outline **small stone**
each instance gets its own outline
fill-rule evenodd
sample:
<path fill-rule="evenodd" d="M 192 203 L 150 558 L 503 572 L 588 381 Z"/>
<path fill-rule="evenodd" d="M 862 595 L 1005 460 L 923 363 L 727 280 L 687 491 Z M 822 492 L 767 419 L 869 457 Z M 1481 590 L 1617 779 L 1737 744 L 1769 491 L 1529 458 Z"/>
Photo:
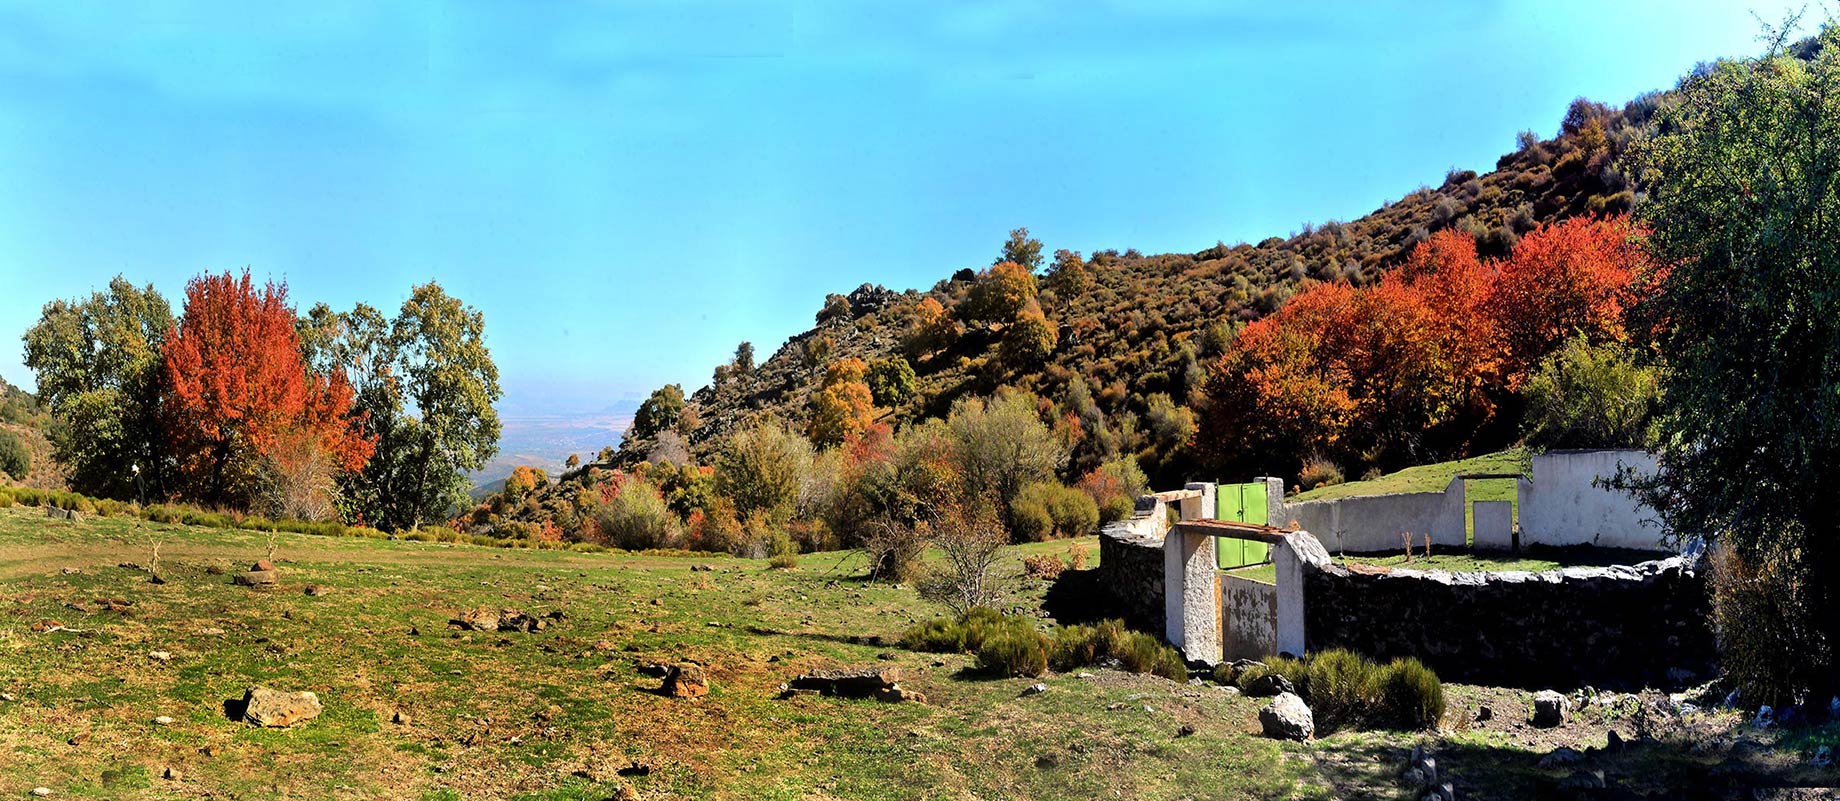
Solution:
<path fill-rule="evenodd" d="M 1083 671 L 1076 674 L 1076 678 L 1084 680 L 1087 680 L 1095 678 L 1095 674 Z"/>
<path fill-rule="evenodd" d="M 1255 680 L 1245 688 L 1246 694 L 1255 697 L 1270 697 L 1286 693 L 1295 694 L 1295 688 L 1287 678 L 1277 673 L 1268 673 Z"/>
<path fill-rule="evenodd" d="M 253 572 L 274 572 L 276 568 L 273 563 L 265 559 L 256 561 L 249 569 Z"/>
<path fill-rule="evenodd" d="M 17 701 L 17 697 L 10 693 L 0 693 L 0 702 L 13 702 Z"/>
<path fill-rule="evenodd" d="M 151 651 L 148 656 L 155 661 L 167 662 L 171 661 L 172 657 L 171 653 L 166 651 Z"/>
<path fill-rule="evenodd" d="M 1589 771 L 1581 770 L 1576 771 L 1559 782 L 1560 789 L 1575 790 L 1585 790 L 1604 789 L 1607 785 L 1602 771 Z"/>
<path fill-rule="evenodd" d="M 308 584 L 303 586 L 303 591 L 306 596 L 315 597 L 319 597 L 327 594 L 328 589 L 322 585 L 316 584 Z"/>
<path fill-rule="evenodd" d="M 86 733 L 80 733 L 67 739 L 67 744 L 73 746 L 81 746 L 89 740 L 89 735 Z"/>
<path fill-rule="evenodd" d="M 31 795 L 38 797 L 48 797 L 54 794 L 50 788 L 44 787 L 37 787 L 30 791 Z"/>
<path fill-rule="evenodd" d="M 402 711 L 398 710 L 392 713 L 391 719 L 391 723 L 395 725 L 405 725 L 409 722 L 409 718 Z"/>
<path fill-rule="evenodd" d="M 1626 743 L 1617 731 L 1613 729 L 1608 731 L 1605 751 L 1613 754 L 1622 752 L 1626 748 Z"/>
<path fill-rule="evenodd" d="M 1045 683 L 1036 683 L 1026 688 L 1021 692 L 1021 696 L 1026 697 L 1041 694 L 1046 692 L 1048 688 Z"/>
<path fill-rule="evenodd" d="M 1760 729 L 1766 729 L 1773 725 L 1775 716 L 1773 708 L 1769 705 L 1763 705 L 1758 710 L 1752 722 L 1753 727 Z"/>
<path fill-rule="evenodd" d="M 61 573 L 66 576 L 79 574 L 81 571 L 76 568 L 70 567 L 61 568 Z"/>
<path fill-rule="evenodd" d="M 1532 724 L 1537 727 L 1547 728 L 1559 726 L 1565 723 L 1569 708 L 1569 703 L 1563 695 L 1551 690 L 1542 690 L 1534 695 Z"/>
<path fill-rule="evenodd" d="M 1264 736 L 1275 739 L 1285 739 L 1305 741 L 1313 737 L 1314 725 L 1312 712 L 1298 695 L 1286 692 L 1278 694 L 1271 703 L 1259 711 L 1258 715 Z"/>
<path fill-rule="evenodd" d="M 177 781 L 182 779 L 183 775 L 178 769 L 168 766 L 162 771 L 162 778 L 171 781 Z"/>
<path fill-rule="evenodd" d="M 639 796 L 636 790 L 630 785 L 621 785 L 614 795 L 614 801 L 639 801 Z"/>
<path fill-rule="evenodd" d="M 270 587 L 276 584 L 277 580 L 274 570 L 266 571 L 251 571 L 239 574 L 233 578 L 233 582 L 238 585 L 253 587 Z"/>
<path fill-rule="evenodd" d="M 1179 738 L 1188 737 L 1194 735 L 1196 731 L 1195 727 L 1191 724 L 1183 724 L 1177 731 L 1176 736 Z"/>
<path fill-rule="evenodd" d="M 1488 705 L 1479 706 L 1474 719 L 1478 722 L 1485 722 L 1491 720 L 1493 715 L 1492 710 Z"/>
<path fill-rule="evenodd" d="M 154 724 L 161 726 L 171 726 L 175 721 L 173 717 L 161 715 L 163 716 L 158 716 L 153 719 Z"/>

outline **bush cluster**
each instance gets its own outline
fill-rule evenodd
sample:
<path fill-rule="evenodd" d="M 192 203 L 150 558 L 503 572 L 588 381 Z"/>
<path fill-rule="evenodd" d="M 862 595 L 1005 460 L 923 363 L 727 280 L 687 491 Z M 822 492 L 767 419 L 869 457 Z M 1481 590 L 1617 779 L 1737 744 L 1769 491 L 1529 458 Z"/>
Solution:
<path fill-rule="evenodd" d="M 1188 680 L 1187 666 L 1178 653 L 1151 635 L 1126 628 L 1120 620 L 1108 620 L 1092 625 L 1058 626 L 1046 633 L 1037 630 L 1029 618 L 1004 614 L 981 606 L 954 618 L 935 618 L 906 631 L 901 644 L 911 650 L 942 653 L 976 653 L 980 670 L 999 676 L 1040 676 L 1049 669 L 1064 671 L 1116 661 L 1119 667 L 1130 672 L 1153 674 L 1179 682 Z"/>
<path fill-rule="evenodd" d="M 1445 701 L 1440 680 L 1426 665 L 1414 658 L 1397 659 L 1383 665 L 1341 648 L 1314 654 L 1305 659 L 1278 657 L 1239 672 L 1234 681 L 1243 692 L 1271 673 L 1283 676 L 1311 708 L 1318 729 L 1326 733 L 1349 728 L 1384 728 L 1419 730 L 1434 727 L 1444 714 Z M 1215 673 L 1216 680 L 1226 682 L 1231 666 L 1222 665 Z"/>

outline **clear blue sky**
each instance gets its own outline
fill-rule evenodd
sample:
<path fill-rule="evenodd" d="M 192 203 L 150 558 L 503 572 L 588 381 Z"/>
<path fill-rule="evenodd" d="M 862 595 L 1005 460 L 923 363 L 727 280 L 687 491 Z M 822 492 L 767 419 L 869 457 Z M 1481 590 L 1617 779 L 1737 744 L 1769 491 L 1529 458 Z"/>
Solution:
<path fill-rule="evenodd" d="M 764 357 L 810 322 L 824 295 L 872 282 L 898 288 L 929 286 L 958 267 L 987 265 L 1008 228 L 1026 224 L 1051 249 L 1181 251 L 1293 232 L 1304 222 L 1355 218 L 1457 167 L 1487 171 L 1524 128 L 1550 136 L 1575 95 L 1619 104 L 1646 90 L 1668 87 L 1697 61 L 1758 50 L 1754 12 L 1775 20 L 1785 3 L 1569 0 L 1520 3 L 1252 3 L 1227 11 L 1205 2 L 813 3 L 316 3 L 0 3 L 0 377 L 31 387 L 18 339 L 48 299 L 85 294 L 119 272 L 179 300 L 188 275 L 243 267 L 288 282 L 297 301 L 396 308 L 412 284 L 434 279 L 483 311 L 511 409 L 592 409 L 670 381 L 699 387 L 744 338 Z"/>

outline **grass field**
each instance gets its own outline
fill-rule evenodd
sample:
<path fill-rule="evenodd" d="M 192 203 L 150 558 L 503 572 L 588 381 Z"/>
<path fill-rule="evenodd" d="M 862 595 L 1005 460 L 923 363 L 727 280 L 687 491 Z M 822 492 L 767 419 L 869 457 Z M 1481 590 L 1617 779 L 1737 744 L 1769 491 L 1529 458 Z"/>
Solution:
<path fill-rule="evenodd" d="M 1047 693 L 1021 696 L 1033 679 L 983 679 L 966 656 L 910 653 L 886 644 L 911 623 L 939 613 L 904 587 L 863 582 L 860 555 L 805 555 L 796 570 L 774 571 L 754 561 L 538 551 L 286 535 L 277 539 L 281 586 L 265 592 L 232 585 L 228 575 L 264 554 L 266 534 L 108 519 L 50 521 L 34 508 L 0 509 L 0 694 L 0 797 L 22 797 L 41 785 L 60 798 L 227 798 L 594 799 L 1395 798 L 1397 770 L 1411 744 L 1439 736 L 1405 732 L 1348 733 L 1300 745 L 1257 737 L 1256 702 L 1207 683 L 1183 684 L 1105 669 L 1046 677 Z M 1461 722 L 1480 698 L 1490 698 L 1505 721 L 1527 693 L 1452 685 L 1447 752 L 1464 786 L 1525 788 L 1540 746 L 1602 744 L 1602 727 L 1571 728 L 1530 742 L 1512 729 L 1472 730 Z M 822 666 L 899 665 L 927 703 L 892 704 L 813 697 L 776 700 L 779 683 Z M 223 705 L 255 684 L 319 693 L 325 713 L 293 729 L 258 729 L 226 718 Z M 538 633 L 462 633 L 446 625 L 459 610 L 483 605 L 567 616 Z M 713 689 L 702 699 L 668 699 L 640 666 L 688 659 L 706 663 Z M 1050 584 L 1021 576 L 1020 556 L 1068 549 L 1061 541 L 1015 548 L 1001 567 L 1012 608 L 1039 610 Z M 157 540 L 165 585 L 123 562 L 147 563 Z M 317 598 L 301 592 L 308 582 L 327 588 Z"/>

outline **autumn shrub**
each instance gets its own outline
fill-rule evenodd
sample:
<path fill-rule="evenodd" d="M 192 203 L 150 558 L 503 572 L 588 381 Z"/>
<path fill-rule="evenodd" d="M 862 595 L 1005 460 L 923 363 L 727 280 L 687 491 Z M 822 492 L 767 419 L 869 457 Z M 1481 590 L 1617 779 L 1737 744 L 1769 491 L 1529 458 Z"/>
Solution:
<path fill-rule="evenodd" d="M 1330 460 L 1316 455 L 1305 462 L 1299 477 L 1301 487 L 1305 490 L 1344 483 L 1345 479 L 1340 467 Z"/>
<path fill-rule="evenodd" d="M 1383 668 L 1379 682 L 1383 717 L 1388 725 L 1409 730 L 1433 729 L 1442 718 L 1445 710 L 1445 700 L 1441 682 L 1434 672 L 1417 659 L 1408 657 L 1394 660 Z"/>
<path fill-rule="evenodd" d="M 1047 540 L 1054 534 L 1055 524 L 1049 507 L 1054 486 L 1046 481 L 1025 486 L 1011 504 L 1009 518 L 1010 529 L 1017 541 L 1036 542 Z"/>
<path fill-rule="evenodd" d="M 1809 622 L 1810 590 L 1805 573 L 1793 569 L 1786 558 L 1747 559 L 1727 544 L 1712 548 L 1710 572 L 1714 623 L 1724 677 L 1743 692 L 1746 703 L 1777 705 L 1792 703 L 1797 691 L 1821 679 L 1811 673 L 1819 663 L 1784 658 L 1784 654 L 1825 654 L 1826 648 Z"/>
<path fill-rule="evenodd" d="M 1029 576 L 1051 580 L 1057 579 L 1067 567 L 1059 557 L 1052 554 L 1039 554 L 1025 557 L 1023 561 L 1025 574 Z"/>
<path fill-rule="evenodd" d="M 1085 568 L 1089 552 L 1089 548 L 1082 542 L 1069 543 L 1066 559 L 1067 568 L 1073 570 L 1081 570 Z"/>

